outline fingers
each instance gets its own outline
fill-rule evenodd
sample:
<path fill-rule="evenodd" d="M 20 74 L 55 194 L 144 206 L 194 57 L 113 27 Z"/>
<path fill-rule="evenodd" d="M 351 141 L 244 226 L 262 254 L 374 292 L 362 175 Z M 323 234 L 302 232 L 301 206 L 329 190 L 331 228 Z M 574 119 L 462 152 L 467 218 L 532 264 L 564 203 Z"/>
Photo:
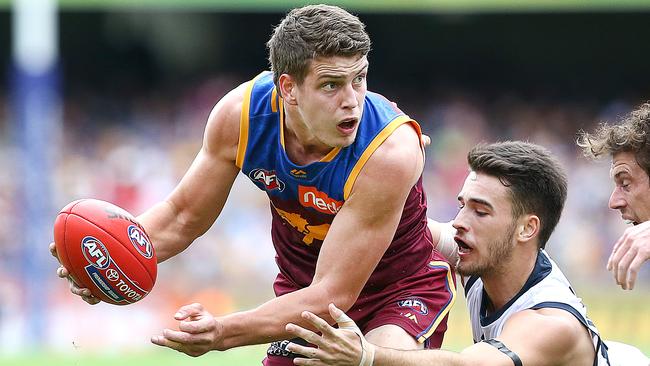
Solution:
<path fill-rule="evenodd" d="M 298 354 L 302 355 L 310 359 L 316 359 L 320 358 L 322 352 L 318 349 L 313 347 L 304 346 L 291 342 L 286 347 L 288 351 Z"/>
<path fill-rule="evenodd" d="M 641 266 L 644 262 L 645 261 L 641 256 L 637 255 L 632 261 L 628 270 L 628 276 L 626 284 L 628 290 L 633 290 L 637 277 L 639 271 Z"/>
<path fill-rule="evenodd" d="M 62 267 L 58 267 L 56 272 L 58 277 L 62 278 L 66 278 L 70 275 L 69 274 L 68 270 L 61 266 Z"/>
<path fill-rule="evenodd" d="M 61 278 L 65 278 L 68 280 L 70 292 L 82 298 L 82 300 L 92 305 L 98 304 L 101 300 L 98 297 L 94 296 L 88 288 L 83 288 L 78 285 L 70 274 L 68 270 L 63 267 L 59 267 L 57 270 L 57 275 Z"/>
<path fill-rule="evenodd" d="M 183 306 L 178 310 L 174 316 L 175 320 L 183 320 L 189 317 L 195 317 L 201 314 L 205 311 L 203 307 L 200 303 L 195 303 Z"/>
<path fill-rule="evenodd" d="M 157 336 L 153 336 L 150 341 L 154 344 L 172 349 L 177 351 L 182 352 L 182 345 L 179 343 L 170 340 L 161 335 Z"/>
<path fill-rule="evenodd" d="M 631 264 L 638 252 L 633 248 L 629 249 L 617 263 L 617 267 L 615 277 L 618 284 L 624 289 L 628 290 L 628 271 Z"/>
<path fill-rule="evenodd" d="M 323 345 L 322 338 L 315 333 L 307 329 L 297 325 L 290 323 L 285 326 L 285 330 L 291 334 L 303 339 L 309 343 L 322 347 Z M 292 342 L 287 348 L 287 349 L 294 344 Z M 306 354 L 299 352 L 295 352 L 304 355 Z"/>
<path fill-rule="evenodd" d="M 428 135 L 422 134 L 421 138 L 423 146 L 427 146 L 430 145 L 431 141 L 431 139 Z"/>
<path fill-rule="evenodd" d="M 305 310 L 301 315 L 303 318 L 307 320 L 317 328 L 323 335 L 330 336 L 334 334 L 334 328 L 327 323 L 326 321 L 312 313 Z"/>
<path fill-rule="evenodd" d="M 623 285 L 622 276 L 620 276 L 620 268 L 622 258 L 626 255 L 630 248 L 629 240 L 627 240 L 627 235 L 622 236 L 615 245 L 609 258 L 607 266 L 608 270 L 612 272 L 618 285 Z"/>
<path fill-rule="evenodd" d="M 53 242 L 49 244 L 49 250 L 52 256 L 58 259 L 58 255 L 56 250 L 56 246 L 54 242 Z"/>

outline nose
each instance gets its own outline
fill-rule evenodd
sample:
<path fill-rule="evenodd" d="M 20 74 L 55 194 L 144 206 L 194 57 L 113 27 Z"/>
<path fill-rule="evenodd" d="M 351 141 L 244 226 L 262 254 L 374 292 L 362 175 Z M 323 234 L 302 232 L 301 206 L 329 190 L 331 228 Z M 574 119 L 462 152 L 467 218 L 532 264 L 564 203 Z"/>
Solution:
<path fill-rule="evenodd" d="M 468 227 L 465 222 L 462 215 L 462 209 L 461 209 L 453 220 L 452 225 L 457 231 L 457 232 L 466 231 L 467 231 Z"/>
<path fill-rule="evenodd" d="M 627 204 L 621 192 L 619 187 L 615 187 L 612 192 L 609 199 L 609 206 L 610 208 L 615 210 L 619 210 L 625 207 Z"/>
<path fill-rule="evenodd" d="M 359 104 L 357 98 L 357 91 L 352 84 L 347 84 L 342 91 L 342 107 L 347 109 L 351 109 L 356 108 Z"/>

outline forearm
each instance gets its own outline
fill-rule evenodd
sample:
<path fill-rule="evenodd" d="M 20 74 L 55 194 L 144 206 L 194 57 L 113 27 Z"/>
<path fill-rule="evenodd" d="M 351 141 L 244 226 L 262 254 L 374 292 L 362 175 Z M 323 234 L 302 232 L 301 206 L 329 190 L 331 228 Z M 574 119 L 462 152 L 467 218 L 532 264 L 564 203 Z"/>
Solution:
<path fill-rule="evenodd" d="M 274 341 L 288 339 L 294 337 L 285 331 L 286 324 L 292 323 L 311 328 L 310 324 L 301 317 L 301 313 L 306 310 L 318 315 L 331 323 L 333 322 L 328 313 L 328 304 L 332 303 L 348 309 L 355 300 L 357 296 L 346 297 L 333 295 L 321 288 L 314 286 L 309 287 L 275 298 L 250 311 L 234 313 L 219 319 L 224 325 L 223 349 L 227 349 L 245 345 L 268 343 Z"/>
<path fill-rule="evenodd" d="M 155 249 L 158 262 L 162 262 L 172 257 L 181 252 L 189 246 L 196 237 L 184 227 L 186 227 L 180 219 L 178 211 L 170 201 L 162 201 L 153 206 L 141 215 L 137 217 L 138 222 L 144 227 Z"/>
<path fill-rule="evenodd" d="M 416 365 L 439 366 L 458 366 L 471 365 L 466 362 L 461 354 L 442 350 L 418 350 L 406 351 L 380 347 L 376 347 L 375 352 L 375 356 L 373 366 L 409 366 Z"/>

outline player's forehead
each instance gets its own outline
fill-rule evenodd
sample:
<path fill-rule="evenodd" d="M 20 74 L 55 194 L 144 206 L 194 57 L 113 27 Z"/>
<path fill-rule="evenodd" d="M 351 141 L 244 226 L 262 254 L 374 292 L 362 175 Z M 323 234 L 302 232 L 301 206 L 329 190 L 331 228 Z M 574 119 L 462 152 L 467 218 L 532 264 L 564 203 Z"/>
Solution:
<path fill-rule="evenodd" d="M 612 164 L 610 168 L 610 175 L 613 179 L 617 179 L 637 177 L 643 177 L 643 175 L 647 175 L 643 169 L 639 165 L 633 152 L 617 152 L 612 157 Z"/>
<path fill-rule="evenodd" d="M 462 188 L 458 195 L 459 202 L 468 202 L 472 201 L 488 205 L 495 209 L 509 209 L 511 202 L 511 197 L 508 189 L 497 177 L 478 172 L 470 171 L 465 180 Z"/>
<path fill-rule="evenodd" d="M 367 70 L 369 64 L 366 55 L 358 55 L 356 56 L 345 56 L 315 57 L 310 63 L 308 71 L 307 78 L 319 79 L 332 78 L 345 78 L 354 76 L 362 72 Z"/>

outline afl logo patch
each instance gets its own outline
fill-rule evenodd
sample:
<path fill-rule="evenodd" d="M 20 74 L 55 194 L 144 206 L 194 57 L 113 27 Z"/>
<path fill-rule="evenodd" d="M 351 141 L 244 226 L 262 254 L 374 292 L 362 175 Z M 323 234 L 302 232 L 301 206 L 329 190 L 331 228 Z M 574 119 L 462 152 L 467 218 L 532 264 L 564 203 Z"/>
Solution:
<path fill-rule="evenodd" d="M 398 306 L 402 307 L 406 307 L 422 315 L 427 315 L 428 313 L 428 309 L 426 305 L 421 300 L 414 298 L 409 299 L 403 300 L 398 302 Z"/>
<path fill-rule="evenodd" d="M 280 191 L 283 191 L 285 187 L 285 183 L 277 177 L 275 170 L 267 171 L 268 170 L 257 168 L 259 169 L 254 169 L 249 173 L 249 177 L 254 181 L 260 183 L 264 186 L 264 189 L 268 191 L 276 189 Z"/>
<path fill-rule="evenodd" d="M 91 236 L 88 236 L 82 239 L 82 250 L 83 254 L 86 259 L 92 266 L 101 269 L 105 269 L 109 267 L 110 261 L 110 256 L 108 251 L 101 241 Z"/>
<path fill-rule="evenodd" d="M 152 258 L 153 254 L 153 248 L 146 234 L 138 227 L 134 225 L 128 226 L 128 235 L 130 240 L 138 252 L 144 257 L 148 259 Z"/>

